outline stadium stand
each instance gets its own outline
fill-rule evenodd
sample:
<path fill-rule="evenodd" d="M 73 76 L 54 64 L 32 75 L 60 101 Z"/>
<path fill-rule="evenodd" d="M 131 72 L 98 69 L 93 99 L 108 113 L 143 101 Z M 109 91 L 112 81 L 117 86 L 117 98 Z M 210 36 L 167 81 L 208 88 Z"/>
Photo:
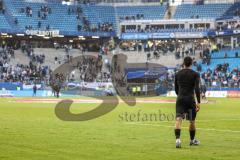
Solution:
<path fill-rule="evenodd" d="M 3 21 L 1 28 L 5 27 L 9 22 L 15 24 L 15 28 L 22 30 L 29 29 L 59 29 L 60 31 L 71 32 L 77 32 L 81 31 L 88 32 L 109 32 L 118 30 L 118 22 L 122 20 L 140 20 L 138 19 L 151 20 L 164 19 L 164 15 L 165 15 L 168 9 L 168 5 L 148 5 L 126 6 L 117 6 L 105 5 L 91 4 L 65 5 L 56 2 L 46 3 L 34 2 L 30 2 L 10 0 L 5 0 L 4 3 L 6 7 L 6 15 L 0 15 L 0 17 Z M 215 19 L 236 14 L 238 7 L 239 9 L 240 2 L 235 4 L 209 4 L 201 5 L 183 4 L 176 7 L 176 11 L 172 19 L 199 18 L 211 18 Z M 7 19 L 9 20 L 5 20 L 4 17 Z"/>
<path fill-rule="evenodd" d="M 16 27 L 23 30 L 26 29 L 58 29 L 61 31 L 79 31 L 78 25 L 80 25 L 80 28 L 84 28 L 84 21 L 89 21 L 90 28 L 101 28 L 101 25 L 109 26 L 113 28 L 108 30 L 104 29 L 100 29 L 100 31 L 108 31 L 117 30 L 117 20 L 138 19 L 163 19 L 165 13 L 167 8 L 166 5 L 148 6 L 120 6 L 116 7 L 110 6 L 90 4 L 82 4 L 75 6 L 69 5 L 71 6 L 63 5 L 60 3 L 44 3 L 17 1 L 11 0 L 7 0 L 9 1 L 4 1 L 6 6 L 7 11 L 9 16 L 15 23 Z M 79 7 L 81 11 L 79 16 L 78 11 Z M 90 31 L 85 29 L 84 31 Z"/>
<path fill-rule="evenodd" d="M 123 21 L 148 20 L 160 20 L 164 18 L 169 9 L 168 5 L 133 5 L 129 6 L 86 3 L 79 3 L 76 5 L 64 5 L 58 1 L 42 1 L 4 0 L 5 9 L 0 14 L 0 29 L 11 30 L 19 30 L 23 33 L 27 30 L 47 30 L 56 29 L 63 33 L 71 32 L 75 33 L 84 32 L 107 32 L 118 31 L 119 22 Z M 125 46 L 121 46 L 121 38 L 115 41 L 118 48 L 115 52 L 126 54 L 130 63 L 143 63 L 147 62 L 154 63 L 158 63 L 170 67 L 176 67 L 176 64 L 181 64 L 183 58 L 187 55 L 194 57 L 196 62 L 194 69 L 199 71 L 203 75 L 206 73 L 211 72 L 209 76 L 213 80 L 215 76 L 215 71 L 221 66 L 226 66 L 224 72 L 217 72 L 217 78 L 221 80 L 221 75 L 225 77 L 230 73 L 234 73 L 229 79 L 235 79 L 234 75 L 239 75 L 239 58 L 240 50 L 221 50 L 217 52 L 212 52 L 209 56 L 201 57 L 197 51 L 195 54 L 196 46 L 186 46 L 186 44 L 180 45 L 176 43 L 163 45 L 163 43 L 156 44 L 152 42 L 148 44 L 146 40 L 141 42 L 139 46 L 136 42 L 133 46 L 131 42 Z M 80 55 L 80 50 L 73 49 L 67 53 L 65 49 L 41 48 L 28 48 L 24 53 L 18 49 L 13 52 L 12 45 L 1 47 L 1 65 L 2 81 L 23 81 L 11 76 L 12 70 L 14 70 L 14 75 L 19 70 L 26 72 L 31 72 L 26 74 L 25 78 L 32 76 L 32 72 L 37 73 L 45 73 L 39 75 L 49 75 L 49 72 L 72 58 Z M 183 4 L 176 7 L 175 14 L 170 18 L 175 19 L 193 19 L 202 18 L 211 19 L 226 18 L 238 16 L 239 12 L 240 2 L 233 4 L 209 4 L 201 5 Z M 125 32 L 131 33 L 140 32 L 144 33 L 155 32 L 182 32 L 189 33 L 210 31 L 208 28 L 204 29 L 195 28 L 191 29 L 185 28 L 158 28 L 158 26 L 144 25 L 139 30 L 136 26 L 133 28 L 126 28 Z M 106 56 L 108 51 L 105 52 L 104 45 L 95 47 L 100 50 L 99 53 L 91 53 L 94 55 Z M 235 29 L 240 28 L 236 22 L 236 27 L 231 27 Z M 101 66 L 106 69 L 102 72 L 108 72 L 107 67 Z M 223 25 L 222 30 L 227 29 Z M 24 73 L 20 77 L 24 79 Z M 101 74 L 96 76 L 101 78 Z"/>
<path fill-rule="evenodd" d="M 56 29 L 66 33 L 71 32 L 77 33 L 78 32 L 108 32 L 113 31 L 108 28 L 113 27 L 106 23 L 110 22 L 111 15 L 105 14 L 109 16 L 107 18 L 101 15 L 107 12 L 103 12 L 104 7 L 96 7 L 96 12 L 92 12 L 91 9 L 88 11 L 89 8 L 94 8 L 94 4 L 89 7 L 86 5 L 82 5 L 85 9 L 87 16 L 82 10 L 82 6 L 80 5 L 75 6 L 71 5 L 70 6 L 64 5 L 60 3 L 45 3 L 29 2 L 9 0 L 10 1 L 4 1 L 6 6 L 6 11 L 8 14 L 8 18 L 14 22 L 15 27 L 21 30 L 32 29 L 39 29 L 43 30 Z M 94 16 L 89 14 L 94 13 Z M 97 20 L 98 16 L 101 19 Z M 90 24 L 88 18 L 90 18 Z"/>
<path fill-rule="evenodd" d="M 173 18 L 178 19 L 196 18 L 211 18 L 213 19 L 220 18 L 223 14 L 225 12 L 230 8 L 231 4 L 214 4 L 196 5 L 188 4 L 184 4 L 179 6 L 178 6 L 176 10 L 175 14 Z"/>
<path fill-rule="evenodd" d="M 231 18 L 235 16 L 240 16 L 240 2 L 236 3 L 230 6 L 232 7 L 228 8 L 228 9 L 223 15 L 221 18 Z"/>
<path fill-rule="evenodd" d="M 215 88 L 223 88 L 221 87 L 230 88 L 238 88 L 240 84 L 240 79 L 238 78 L 240 74 L 240 63 L 239 65 L 240 56 L 238 56 L 239 49 L 232 50 L 224 49 L 226 50 L 215 51 L 211 53 L 211 57 L 210 61 L 206 63 L 205 60 L 201 60 L 197 62 L 193 68 L 199 72 L 200 72 L 202 79 L 206 83 L 208 87 Z"/>
<path fill-rule="evenodd" d="M 97 26 L 102 23 L 109 23 L 114 25 L 114 29 L 117 29 L 116 22 L 115 10 L 114 9 L 112 6 L 106 6 L 88 5 L 82 5 L 83 11 L 86 16 L 90 22 L 90 24 Z"/>
<path fill-rule="evenodd" d="M 229 50 L 231 51 L 225 50 L 227 51 L 222 50 L 218 52 L 214 52 L 211 54 L 211 58 L 213 59 L 220 58 L 236 58 L 240 56 L 238 56 L 240 52 L 240 50 L 236 49 L 234 50 Z"/>
<path fill-rule="evenodd" d="M 31 26 L 35 29 L 39 28 L 46 28 L 49 24 L 52 29 L 68 30 L 71 31 L 75 31 L 77 26 L 76 21 L 76 16 L 70 15 L 67 14 L 67 8 L 64 6 L 58 3 L 53 4 L 49 3 L 46 7 L 48 7 L 48 11 L 45 14 L 44 10 L 43 12 L 39 12 L 42 6 L 44 5 L 41 3 L 30 3 L 18 1 L 14 1 L 10 0 L 9 1 L 5 1 L 5 3 L 11 14 L 13 18 L 14 19 L 18 19 L 18 23 L 17 26 L 21 29 L 26 29 L 26 26 Z M 29 7 L 32 13 L 28 15 L 26 12 L 27 7 Z M 41 27 L 37 24 L 41 21 Z M 44 15 L 48 17 L 44 18 Z M 49 11 L 50 8 L 51 11 Z"/>
<path fill-rule="evenodd" d="M 159 19 L 163 19 L 166 11 L 167 10 L 167 6 L 165 5 L 157 5 L 155 6 L 130 6 L 132 7 L 126 6 L 116 7 L 116 14 L 118 15 L 119 19 L 126 19 L 124 20 L 133 19 L 135 20 L 140 19 L 148 19 L 152 20 Z"/>
<path fill-rule="evenodd" d="M 218 64 L 222 64 L 227 63 L 229 64 L 229 71 L 231 71 L 235 69 L 235 68 L 239 68 L 240 67 L 239 62 L 240 59 L 238 58 L 227 58 L 223 59 L 211 59 L 211 61 L 210 65 L 204 64 L 202 64 L 202 70 L 203 72 L 208 70 L 209 69 L 214 70 Z"/>

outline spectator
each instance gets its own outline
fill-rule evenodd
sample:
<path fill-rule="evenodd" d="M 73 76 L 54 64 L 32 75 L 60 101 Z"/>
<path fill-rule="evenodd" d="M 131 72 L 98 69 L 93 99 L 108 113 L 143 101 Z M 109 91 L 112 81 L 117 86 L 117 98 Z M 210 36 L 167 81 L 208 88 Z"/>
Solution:
<path fill-rule="evenodd" d="M 41 11 L 39 9 L 38 14 L 38 18 L 41 18 Z"/>
<path fill-rule="evenodd" d="M 40 29 L 42 24 L 41 21 L 38 21 L 38 29 Z"/>
<path fill-rule="evenodd" d="M 37 91 L 37 87 L 36 84 L 34 84 L 33 89 L 33 96 L 36 96 Z"/>
<path fill-rule="evenodd" d="M 16 17 L 14 21 L 15 25 L 18 25 L 18 19 Z"/>
<path fill-rule="evenodd" d="M 228 55 L 226 51 L 224 57 L 224 58 L 228 58 Z"/>
<path fill-rule="evenodd" d="M 46 30 L 50 30 L 50 25 L 49 24 L 46 26 Z"/>

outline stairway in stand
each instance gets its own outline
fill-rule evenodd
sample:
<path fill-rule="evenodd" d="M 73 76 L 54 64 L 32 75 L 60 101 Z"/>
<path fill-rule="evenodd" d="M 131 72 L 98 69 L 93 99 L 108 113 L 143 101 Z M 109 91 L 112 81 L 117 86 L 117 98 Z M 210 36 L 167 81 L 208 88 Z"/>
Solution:
<path fill-rule="evenodd" d="M 166 12 L 165 11 L 164 19 L 172 19 L 172 16 L 173 18 L 176 11 L 176 8 L 178 7 L 174 6 L 169 6 Z"/>

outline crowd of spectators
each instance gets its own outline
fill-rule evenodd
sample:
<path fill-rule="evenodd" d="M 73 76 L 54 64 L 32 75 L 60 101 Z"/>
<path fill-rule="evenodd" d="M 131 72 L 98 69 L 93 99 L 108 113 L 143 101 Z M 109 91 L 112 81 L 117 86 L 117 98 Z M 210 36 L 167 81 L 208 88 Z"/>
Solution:
<path fill-rule="evenodd" d="M 45 55 L 43 54 L 34 54 L 34 50 L 32 46 L 29 44 L 25 44 L 23 45 L 22 46 L 22 52 L 25 53 L 26 53 L 26 54 L 30 59 L 31 63 L 33 63 L 37 65 L 39 64 L 42 65 L 45 61 Z"/>
<path fill-rule="evenodd" d="M 37 14 L 38 12 L 38 18 L 45 20 L 47 17 L 47 15 L 52 13 L 52 9 L 49 7 L 45 5 L 42 5 L 38 11 Z M 31 6 L 27 6 L 24 8 L 20 8 L 20 12 L 19 10 L 20 13 L 25 13 L 27 17 L 32 17 L 33 15 L 33 11 Z"/>
<path fill-rule="evenodd" d="M 239 66 L 232 69 L 231 70 L 228 63 L 224 63 L 216 65 L 217 66 L 213 69 L 208 68 L 206 71 L 202 72 L 202 64 L 195 61 L 193 64 L 194 68 L 200 73 L 201 81 L 201 83 L 206 85 L 206 87 L 211 88 L 220 88 L 224 87 L 233 88 L 239 88 L 240 86 L 240 70 Z M 168 72 L 167 80 L 171 87 L 169 88 L 173 89 L 174 87 L 174 77 L 177 71 L 178 71 L 182 68 L 181 67 L 179 64 L 175 69 Z M 202 59 L 202 63 L 204 63 L 203 61 Z M 209 63 L 208 66 L 210 63 L 209 61 Z"/>
<path fill-rule="evenodd" d="M 144 27 L 139 26 L 135 25 L 128 25 L 130 26 L 126 26 L 126 29 L 122 31 L 124 32 L 131 33 L 154 33 L 165 32 L 182 31 L 188 32 L 192 31 L 197 32 L 208 31 L 210 27 L 211 26 L 207 26 L 205 27 L 198 25 L 200 26 L 195 26 L 185 30 L 184 25 L 171 25 L 167 26 L 161 25 L 147 25 Z"/>
<path fill-rule="evenodd" d="M 93 32 L 99 32 L 97 31 L 105 32 L 109 32 L 113 30 L 113 24 L 108 22 L 101 22 L 101 23 L 99 22 L 97 26 L 92 25 L 83 13 L 83 11 L 81 7 L 79 6 L 75 7 L 69 7 L 67 10 L 67 14 L 70 15 L 76 15 L 76 19 L 78 23 L 77 25 L 77 29 L 78 31 Z"/>
<path fill-rule="evenodd" d="M 234 13 L 234 16 L 240 16 L 240 9 L 238 7 L 237 9 Z"/>
<path fill-rule="evenodd" d="M 85 82 L 94 82 L 96 79 L 99 73 L 101 73 L 102 69 L 102 65 L 103 65 L 101 57 L 96 58 L 86 57 L 84 55 L 83 59 L 79 60 L 77 64 L 76 69 L 78 69 L 80 74 L 78 75 L 76 75 L 74 71 L 71 74 L 69 78 L 70 81 L 74 81 L 78 79 Z M 80 76 L 79 78 L 75 76 Z"/>
<path fill-rule="evenodd" d="M 222 64 L 218 64 L 215 68 L 214 70 L 209 69 L 201 74 L 202 81 L 208 85 L 206 86 L 213 87 L 224 87 L 235 88 L 239 88 L 240 84 L 240 70 L 239 68 L 235 68 L 232 70 L 230 70 L 229 65 L 228 63 L 224 63 Z"/>
<path fill-rule="evenodd" d="M 48 15 L 52 13 L 52 9 L 46 5 L 42 5 L 37 12 L 37 15 L 39 19 L 38 24 L 38 28 L 39 30 L 42 26 L 42 24 L 41 20 L 46 20 Z M 33 11 L 31 6 L 26 6 L 25 8 L 21 8 L 19 12 L 21 13 L 25 13 L 27 17 L 33 17 Z M 32 30 L 34 27 L 31 25 L 25 25 L 25 29 L 30 30 Z M 15 25 L 18 25 L 18 18 L 15 18 L 14 21 Z M 48 24 L 45 29 L 48 30 L 50 29 L 50 25 Z"/>
<path fill-rule="evenodd" d="M 49 73 L 49 68 L 46 66 L 40 66 L 38 67 L 32 64 L 34 63 L 30 62 L 29 65 L 26 65 L 18 64 L 15 66 L 9 65 L 4 69 L 2 74 L 1 75 L 1 81 L 6 82 L 18 82 L 29 83 L 29 81 L 30 81 L 34 82 L 36 78 L 37 79 L 44 79 Z"/>
<path fill-rule="evenodd" d="M 25 82 L 31 79 L 32 78 L 33 79 L 37 77 L 45 77 L 48 73 L 49 72 L 48 67 L 45 67 L 41 66 L 37 67 L 37 65 L 34 65 L 33 61 L 30 61 L 29 65 L 24 65 L 20 64 L 20 63 L 16 65 L 12 65 L 10 64 L 10 60 L 15 58 L 14 52 L 13 48 L 5 45 L 0 48 L 0 72 L 1 74 L 0 81 L 5 82 Z"/>
<path fill-rule="evenodd" d="M 22 44 L 21 47 L 22 52 L 30 58 L 30 63 L 27 65 L 18 64 L 15 66 L 10 65 L 10 59 L 14 57 L 14 51 L 12 47 L 5 45 L 0 48 L 0 61 L 1 81 L 24 81 L 33 77 L 39 77 L 43 78 L 51 72 L 50 68 L 43 65 L 45 61 L 45 54 L 34 54 L 34 48 L 29 44 Z M 207 65 L 207 66 L 211 64 L 211 58 L 212 50 L 208 48 L 203 49 L 202 45 L 200 48 L 204 50 L 200 54 L 200 58 L 202 59 L 201 63 L 197 62 L 194 62 L 194 67 L 197 71 L 201 73 L 201 77 L 209 87 L 219 86 L 224 87 L 232 87 L 239 86 L 240 69 L 236 68 L 232 70 L 229 69 L 229 64 L 221 64 L 217 65 L 215 69 L 209 69 L 204 72 L 202 70 L 203 65 Z M 80 73 L 80 80 L 88 82 L 93 82 L 98 78 L 103 81 L 109 81 L 110 77 L 110 72 L 102 72 L 102 68 L 104 64 L 102 57 L 103 53 L 101 53 L 97 59 L 93 58 L 87 58 L 83 60 L 78 62 L 77 67 Z M 153 50 L 153 57 L 157 58 L 158 54 L 155 54 L 156 51 L 167 53 L 169 51 L 176 51 L 176 52 L 180 58 L 184 58 L 186 56 L 194 56 L 194 50 L 200 47 L 194 44 L 192 48 L 188 46 L 180 45 L 175 40 L 175 46 L 173 41 L 171 42 L 163 42 L 158 44 L 151 42 L 154 44 L 147 43 Z M 168 77 L 168 81 L 170 85 L 174 77 L 174 73 L 179 70 L 175 70 L 172 75 L 169 73 Z M 120 84 L 124 85 L 123 77 L 120 76 L 116 81 Z M 115 65 L 117 66 L 113 66 L 115 71 L 120 72 L 119 66 Z M 70 53 L 70 47 L 65 47 L 66 54 Z M 72 80 L 76 79 L 76 75 L 72 74 L 69 78 Z M 59 59 L 55 57 L 56 65 L 59 61 Z M 70 58 L 69 60 L 62 63 L 70 62 Z M 228 58 L 227 53 L 225 58 Z M 142 44 L 144 49 L 144 45 Z M 104 46 L 102 49 L 104 50 Z"/>
<path fill-rule="evenodd" d="M 0 80 L 1 82 L 4 78 L 5 79 L 7 71 L 8 71 L 10 59 L 13 58 L 14 58 L 14 53 L 13 49 L 4 45 L 0 47 L 0 76 L 1 74 Z"/>
<path fill-rule="evenodd" d="M 108 22 L 103 22 L 105 23 L 98 23 L 98 27 L 97 30 L 105 32 L 109 32 L 113 31 L 113 24 Z"/>
<path fill-rule="evenodd" d="M 35 54 L 33 48 L 30 43 L 22 43 L 21 48 L 22 54 L 26 55 L 30 60 L 29 64 L 21 64 L 21 62 L 16 64 L 10 62 L 11 58 L 14 58 L 14 50 L 10 47 L 5 46 L 0 48 L 0 69 L 1 77 L 0 82 L 21 82 L 25 84 L 31 84 L 36 82 L 36 80 L 40 80 L 37 82 L 45 82 L 45 84 L 50 84 L 50 79 L 52 72 L 51 68 L 47 65 L 45 66 L 45 54 Z M 71 81 L 78 80 L 87 82 L 91 82 L 98 81 L 107 82 L 111 81 L 110 70 L 102 70 L 104 64 L 103 62 L 102 55 L 98 54 L 98 58 L 90 58 L 83 55 L 84 59 L 80 60 L 77 64 L 76 68 L 79 74 L 75 74 L 75 72 L 69 73 L 65 80 Z M 58 63 L 60 59 L 57 57 L 55 57 L 55 61 L 57 61 L 56 65 L 64 63 L 71 63 L 71 56 L 70 52 L 71 48 L 66 45 L 65 47 L 66 55 L 69 55 L 68 60 Z"/>
<path fill-rule="evenodd" d="M 202 64 L 206 64 L 209 65 L 211 60 L 211 53 L 209 48 L 206 49 L 202 51 L 204 52 L 200 52 L 200 57 L 202 60 Z M 200 70 L 198 69 L 198 71 L 202 71 Z M 200 68 L 199 66 L 198 68 Z"/>
<path fill-rule="evenodd" d="M 228 22 L 223 23 L 219 23 L 217 26 L 217 30 L 220 31 L 230 29 L 240 29 L 240 19 L 236 19 Z"/>
<path fill-rule="evenodd" d="M 168 41 L 159 41 L 149 40 L 144 42 L 134 41 L 122 41 L 119 45 L 120 49 L 121 49 L 124 51 L 130 51 L 147 52 L 147 56 L 149 59 L 153 58 L 158 59 L 156 58 L 160 58 L 161 55 L 166 55 L 170 53 L 176 54 L 175 55 L 176 59 L 184 58 L 186 56 L 195 56 L 197 51 L 202 51 L 204 50 L 202 44 L 201 46 L 201 42 L 188 42 Z M 204 54 L 205 56 L 205 51 Z"/>
<path fill-rule="evenodd" d="M 38 18 L 40 18 L 44 20 L 46 20 L 48 15 L 52 13 L 52 9 L 49 7 L 45 5 L 43 7 L 42 5 L 39 11 L 38 9 Z"/>
<path fill-rule="evenodd" d="M 22 53 L 29 57 L 30 61 L 28 65 L 24 65 L 19 62 L 18 64 L 14 65 L 10 63 L 11 58 L 14 58 L 14 51 L 12 47 L 8 47 L 5 45 L 0 48 L 0 67 L 1 79 L 0 81 L 5 82 L 21 82 L 25 83 L 32 82 L 36 79 L 45 80 L 43 81 L 49 82 L 50 75 L 52 71 L 49 66 L 45 66 L 45 54 L 34 54 L 34 50 L 32 46 L 27 43 L 22 43 L 21 48 Z M 109 72 L 102 72 L 103 62 L 102 57 L 100 54 L 97 58 L 85 58 L 81 61 L 79 61 L 76 68 L 80 71 L 80 81 L 92 82 L 96 80 L 97 75 L 100 81 L 109 81 L 110 77 Z M 71 63 L 70 52 L 70 48 L 65 46 L 66 55 L 69 55 L 68 60 L 62 63 Z M 75 74 L 71 74 L 68 80 L 72 80 L 76 79 Z M 58 61 L 58 58 L 55 57 L 55 60 Z"/>
<path fill-rule="evenodd" d="M 113 31 L 113 24 L 109 22 L 105 22 L 101 23 L 99 22 L 97 26 L 95 25 L 91 25 L 89 21 L 88 21 L 86 17 L 82 17 L 82 23 L 79 23 L 77 27 L 78 31 L 93 32 L 109 32 Z"/>
<path fill-rule="evenodd" d="M 120 22 L 121 21 L 126 20 L 137 20 L 144 19 L 144 14 L 139 14 L 135 15 L 131 15 L 123 17 L 119 17 Z"/>
<path fill-rule="evenodd" d="M 197 50 L 197 47 L 192 45 L 190 46 L 179 45 L 176 49 L 175 56 L 176 59 L 184 58 L 186 56 L 195 56 L 195 50 Z"/>
<path fill-rule="evenodd" d="M 20 11 L 20 13 L 25 13 L 27 17 L 32 17 L 33 13 L 32 8 L 29 6 L 24 7 L 26 8 L 21 8 Z"/>
<path fill-rule="evenodd" d="M 229 69 L 229 65 L 228 63 L 224 63 L 222 64 L 218 64 L 213 70 L 208 68 L 206 72 L 200 72 L 201 82 L 199 83 L 204 84 L 205 84 L 207 88 L 230 88 L 239 88 L 240 86 L 240 68 L 235 68 L 232 70 Z M 177 66 L 177 68 L 168 72 L 167 81 L 169 85 L 169 90 L 173 90 L 174 88 L 174 79 L 176 72 L 180 70 L 181 66 Z"/>
<path fill-rule="evenodd" d="M 29 56 L 30 59 L 33 63 L 42 64 L 45 62 L 45 55 L 43 54 L 38 55 L 32 54 L 30 55 Z"/>

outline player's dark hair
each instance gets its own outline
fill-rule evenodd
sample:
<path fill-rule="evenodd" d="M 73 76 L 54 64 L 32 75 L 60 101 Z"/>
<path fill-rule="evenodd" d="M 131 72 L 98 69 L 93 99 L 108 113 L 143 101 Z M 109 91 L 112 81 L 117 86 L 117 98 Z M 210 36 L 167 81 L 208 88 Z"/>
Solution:
<path fill-rule="evenodd" d="M 193 63 L 193 59 L 190 57 L 185 57 L 183 63 L 184 66 L 187 67 L 191 66 Z"/>

